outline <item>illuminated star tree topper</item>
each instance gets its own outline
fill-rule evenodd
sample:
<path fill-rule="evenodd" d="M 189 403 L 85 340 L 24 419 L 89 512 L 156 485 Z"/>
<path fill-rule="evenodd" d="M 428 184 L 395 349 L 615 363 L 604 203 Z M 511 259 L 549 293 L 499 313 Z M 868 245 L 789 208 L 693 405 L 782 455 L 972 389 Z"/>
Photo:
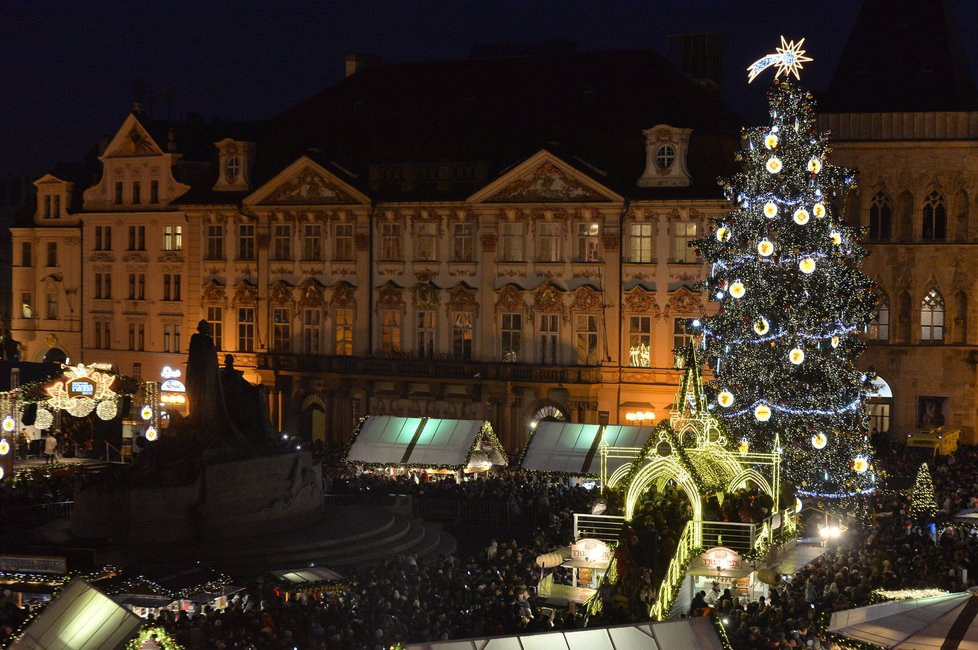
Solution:
<path fill-rule="evenodd" d="M 800 80 L 800 71 L 805 63 L 813 61 L 810 57 L 805 56 L 805 50 L 801 49 L 805 41 L 804 37 L 797 42 L 793 41 L 787 42 L 782 34 L 781 39 L 781 45 L 775 54 L 769 54 L 756 61 L 747 68 L 748 74 L 748 83 L 752 82 L 760 73 L 772 66 L 778 66 L 775 75 L 775 81 L 783 74 L 787 77 L 793 74 L 797 80 Z"/>

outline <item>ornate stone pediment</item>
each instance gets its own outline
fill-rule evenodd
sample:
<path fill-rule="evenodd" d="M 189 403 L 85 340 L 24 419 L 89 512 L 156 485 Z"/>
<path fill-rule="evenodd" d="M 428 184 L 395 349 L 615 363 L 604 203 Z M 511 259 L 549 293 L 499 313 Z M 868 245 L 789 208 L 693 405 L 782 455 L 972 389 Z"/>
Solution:
<path fill-rule="evenodd" d="M 293 299 L 293 287 L 284 281 L 279 280 L 271 286 L 270 295 L 270 300 L 272 304 L 279 305 L 288 305 L 292 303 Z"/>
<path fill-rule="evenodd" d="M 503 286 L 498 292 L 497 305 L 496 303 L 497 311 L 504 312 L 518 312 L 522 313 L 526 311 L 527 306 L 524 300 L 524 291 L 515 285 L 510 283 Z"/>
<path fill-rule="evenodd" d="M 545 161 L 530 172 L 512 181 L 486 199 L 487 202 L 583 202 L 606 201 L 607 197 L 588 186 L 579 179 L 566 172 L 550 161 Z"/>
<path fill-rule="evenodd" d="M 425 283 L 420 283 L 412 289 L 413 306 L 418 309 L 435 309 L 439 303 L 439 288 L 430 282 Z"/>
<path fill-rule="evenodd" d="M 302 283 L 299 288 L 300 297 L 299 302 L 300 306 L 315 308 L 322 307 L 325 303 L 325 287 L 314 279 L 310 278 Z"/>
<path fill-rule="evenodd" d="M 355 304 L 355 287 L 345 282 L 340 282 L 333 288 L 332 299 L 332 305 L 339 307 L 347 307 Z"/>
<path fill-rule="evenodd" d="M 378 309 L 397 310 L 404 312 L 406 305 L 403 296 L 403 289 L 390 281 L 378 289 L 378 301 L 377 305 Z"/>
<path fill-rule="evenodd" d="M 576 291 L 574 301 L 571 308 L 576 312 L 592 312 L 600 310 L 602 305 L 601 294 L 589 286 L 582 286 Z"/>
<path fill-rule="evenodd" d="M 639 285 L 626 292 L 624 300 L 625 308 L 627 312 L 636 313 L 652 313 L 657 320 L 661 315 L 661 311 L 655 300 L 654 295 Z"/>
<path fill-rule="evenodd" d="M 535 309 L 541 312 L 548 313 L 553 313 L 561 311 L 563 307 L 562 296 L 562 292 L 550 282 L 544 282 L 534 293 L 535 300 L 534 305 Z"/>
<path fill-rule="evenodd" d="M 258 289 L 255 285 L 245 282 L 241 282 L 236 285 L 234 291 L 233 306 L 251 306 L 256 305 L 258 298 Z"/>
<path fill-rule="evenodd" d="M 666 306 L 664 315 L 667 317 L 678 314 L 683 315 L 698 315 L 702 313 L 704 309 L 701 294 L 692 290 L 686 286 L 682 286 L 673 292 Z"/>
<path fill-rule="evenodd" d="M 476 297 L 476 290 L 463 282 L 453 288 L 450 292 L 450 298 L 447 307 L 448 312 L 470 312 L 477 316 L 479 307 Z"/>
<path fill-rule="evenodd" d="M 226 299 L 225 287 L 214 280 L 212 280 L 202 286 L 201 297 L 202 302 L 207 303 L 224 303 Z"/>
<path fill-rule="evenodd" d="M 310 165 L 299 169 L 295 174 L 279 183 L 259 202 L 263 204 L 345 204 L 359 202 L 335 181 L 326 174 L 314 169 Z"/>

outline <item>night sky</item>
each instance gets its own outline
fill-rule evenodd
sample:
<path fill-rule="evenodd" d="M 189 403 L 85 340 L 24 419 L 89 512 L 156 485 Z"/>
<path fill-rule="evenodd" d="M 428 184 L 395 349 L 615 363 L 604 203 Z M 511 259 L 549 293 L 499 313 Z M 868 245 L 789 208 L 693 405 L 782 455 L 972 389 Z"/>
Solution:
<path fill-rule="evenodd" d="M 827 87 L 860 6 L 859 0 L 817 0 L 807 4 L 764 0 L 686 0 L 668 3 L 661 0 L 476 0 L 392 1 L 203 0 L 0 0 L 0 172 L 41 173 L 59 160 L 77 161 L 102 138 L 112 136 L 131 107 L 138 74 L 144 78 L 145 102 L 157 118 L 178 118 L 189 112 L 232 121 L 268 118 L 342 78 L 344 55 L 349 52 L 376 54 L 388 62 L 468 58 L 471 45 L 498 43 L 533 43 L 562 38 L 574 42 L 579 50 L 652 48 L 665 55 L 667 35 L 692 32 L 714 32 L 723 36 L 723 96 L 730 105 L 753 124 L 763 118 L 765 84 L 746 85 L 745 67 L 778 45 L 780 36 L 806 39 L 807 54 L 815 59 L 803 70 L 802 83 L 815 90 Z M 978 1 L 950 0 L 974 72 L 978 66 Z"/>

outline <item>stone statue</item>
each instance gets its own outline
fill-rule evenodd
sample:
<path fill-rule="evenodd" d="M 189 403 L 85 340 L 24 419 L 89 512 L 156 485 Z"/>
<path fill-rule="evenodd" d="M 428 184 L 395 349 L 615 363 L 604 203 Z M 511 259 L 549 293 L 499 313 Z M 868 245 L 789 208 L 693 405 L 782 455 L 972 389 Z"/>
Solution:
<path fill-rule="evenodd" d="M 190 408 L 189 425 L 194 431 L 197 444 L 204 449 L 229 446 L 248 447 L 248 441 L 229 416 L 226 406 L 222 380 L 217 361 L 216 352 L 211 336 L 210 325 L 207 321 L 202 320 L 198 323 L 197 332 L 191 337 L 187 365 L 187 378 L 186 385 Z"/>
<path fill-rule="evenodd" d="M 230 405 L 227 411 L 232 422 L 243 435 L 248 442 L 259 445 L 270 443 L 273 432 L 268 415 L 266 398 L 262 386 L 254 385 L 244 379 L 243 372 L 235 368 L 233 355 L 227 353 L 224 358 L 224 366 L 220 372 L 225 403 Z"/>

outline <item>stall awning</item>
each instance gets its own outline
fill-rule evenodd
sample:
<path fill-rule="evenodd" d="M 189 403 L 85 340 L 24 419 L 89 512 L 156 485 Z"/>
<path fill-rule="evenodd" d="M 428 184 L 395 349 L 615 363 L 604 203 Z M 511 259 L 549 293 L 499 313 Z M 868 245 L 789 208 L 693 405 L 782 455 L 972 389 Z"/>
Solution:
<path fill-rule="evenodd" d="M 74 580 L 59 593 L 30 624 L 21 639 L 13 643 L 9 648 L 21 650 L 96 650 L 119 647 L 138 630 L 143 621 L 82 580 Z"/>
<path fill-rule="evenodd" d="M 516 636 L 425 642 L 407 645 L 407 650 L 623 650 L 666 650 L 674 648 L 682 648 L 686 650 L 720 650 L 723 646 L 711 620 L 707 618 L 700 617 L 685 620 L 656 623 L 645 623 L 621 626 L 534 634 Z"/>
<path fill-rule="evenodd" d="M 410 418 L 384 415 L 367 417 L 361 425 L 354 439 L 347 457 L 347 461 L 379 466 L 403 465 L 417 467 L 451 467 L 462 469 L 468 462 L 470 452 L 477 441 L 484 448 L 491 448 L 500 453 L 495 458 L 505 464 L 505 455 L 488 422 L 480 420 L 464 420 L 429 418 Z"/>
<path fill-rule="evenodd" d="M 557 422 L 540 422 L 529 440 L 523 458 L 522 469 L 535 471 L 558 472 L 577 475 L 600 475 L 600 447 L 602 440 L 599 436 L 601 429 L 600 425 Z M 610 425 L 605 427 L 603 439 L 609 446 L 642 448 L 655 428 L 651 427 Z M 619 458 L 608 458 L 609 475 L 626 461 Z"/>
<path fill-rule="evenodd" d="M 294 587 L 301 587 L 312 584 L 331 582 L 340 582 L 346 579 L 343 575 L 333 570 L 323 567 L 311 567 L 302 569 L 279 571 L 272 572 L 271 576 L 280 581 Z"/>

